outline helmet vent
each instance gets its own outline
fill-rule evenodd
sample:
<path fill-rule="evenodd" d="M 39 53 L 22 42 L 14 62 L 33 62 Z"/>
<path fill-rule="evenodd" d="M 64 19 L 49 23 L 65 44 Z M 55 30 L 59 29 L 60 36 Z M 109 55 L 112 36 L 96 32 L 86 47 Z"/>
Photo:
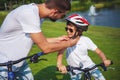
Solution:
<path fill-rule="evenodd" d="M 76 23 L 85 24 L 83 22 L 77 21 L 76 22 Z"/>

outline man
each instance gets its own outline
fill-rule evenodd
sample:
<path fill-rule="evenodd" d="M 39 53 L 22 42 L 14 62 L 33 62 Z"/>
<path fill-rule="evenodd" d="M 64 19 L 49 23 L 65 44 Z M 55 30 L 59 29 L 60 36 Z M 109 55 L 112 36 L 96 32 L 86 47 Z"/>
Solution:
<path fill-rule="evenodd" d="M 33 43 L 37 44 L 40 49 L 45 53 L 47 53 L 57 51 L 74 45 L 77 41 L 77 39 L 66 40 L 68 39 L 64 37 L 59 38 L 55 38 L 47 39 L 46 38 L 43 34 L 40 25 L 42 24 L 43 18 L 48 18 L 52 20 L 53 21 L 55 21 L 59 19 L 64 17 L 67 11 L 68 11 L 71 9 L 70 0 L 47 0 L 45 3 L 41 4 L 34 4 L 34 3 L 26 5 L 21 6 L 10 12 L 5 19 L 1 27 L 0 32 L 0 63 L 3 63 L 12 60 L 17 60 L 24 57 L 28 55 L 29 52 L 32 47 Z M 33 77 L 30 68 L 26 65 L 25 61 L 14 66 L 13 70 L 19 73 L 19 72 L 24 74 L 30 79 L 28 80 L 33 80 Z M 0 75 L 4 76 L 2 77 L 7 77 L 7 71 L 4 67 L 0 67 L 0 69 L 2 72 L 0 71 Z M 29 71 L 29 73 L 25 74 L 25 71 Z M 56 42 L 58 43 L 53 43 Z M 60 42 L 57 41 L 62 41 Z M 18 68 L 19 66 L 19 70 Z"/>

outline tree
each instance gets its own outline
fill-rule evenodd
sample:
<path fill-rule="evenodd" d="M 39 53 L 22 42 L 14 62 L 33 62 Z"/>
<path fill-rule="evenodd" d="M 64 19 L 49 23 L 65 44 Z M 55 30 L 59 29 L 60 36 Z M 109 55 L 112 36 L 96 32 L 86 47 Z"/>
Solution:
<path fill-rule="evenodd" d="M 0 10 L 12 10 L 14 8 L 18 7 L 19 5 L 31 3 L 42 3 L 46 0 L 0 0 Z"/>

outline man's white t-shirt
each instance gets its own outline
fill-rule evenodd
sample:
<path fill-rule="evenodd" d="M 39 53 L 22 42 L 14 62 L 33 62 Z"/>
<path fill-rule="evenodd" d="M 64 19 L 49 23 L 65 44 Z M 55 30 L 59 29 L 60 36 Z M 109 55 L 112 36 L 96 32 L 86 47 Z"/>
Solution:
<path fill-rule="evenodd" d="M 38 8 L 36 4 L 32 3 L 33 4 L 24 5 L 17 8 L 9 13 L 5 19 L 2 25 L 1 24 L 0 33 L 0 63 L 6 62 L 10 60 L 17 60 L 19 59 L 27 56 L 32 46 L 33 42 L 30 37 L 29 33 L 36 33 L 41 32 L 40 24 L 42 23 L 39 16 L 39 12 Z"/>
<path fill-rule="evenodd" d="M 82 68 L 90 67 L 96 64 L 94 64 L 94 63 L 88 55 L 88 50 L 90 50 L 95 51 L 97 47 L 92 41 L 90 38 L 83 36 L 82 35 L 76 45 L 68 48 L 67 49 L 66 54 L 67 52 L 66 57 L 66 58 L 68 65 L 70 65 L 74 67 L 78 67 L 82 66 Z"/>

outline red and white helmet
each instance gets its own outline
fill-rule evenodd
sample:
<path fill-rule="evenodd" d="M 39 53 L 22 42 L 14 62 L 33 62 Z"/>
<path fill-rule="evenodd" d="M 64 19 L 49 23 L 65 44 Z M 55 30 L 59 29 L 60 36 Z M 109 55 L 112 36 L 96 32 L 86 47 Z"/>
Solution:
<path fill-rule="evenodd" d="M 71 22 L 75 24 L 78 28 L 83 28 L 84 26 L 84 28 L 89 26 L 89 22 L 84 18 L 78 14 L 75 13 L 71 15 L 66 18 L 66 20 Z M 86 30 L 85 29 L 85 31 L 86 31 Z"/>

